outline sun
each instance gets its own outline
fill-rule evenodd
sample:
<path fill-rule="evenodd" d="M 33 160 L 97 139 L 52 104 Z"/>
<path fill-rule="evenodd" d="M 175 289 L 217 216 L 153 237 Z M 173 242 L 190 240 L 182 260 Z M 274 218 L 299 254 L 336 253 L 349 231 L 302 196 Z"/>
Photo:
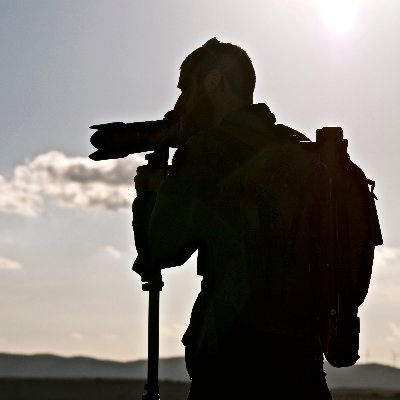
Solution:
<path fill-rule="evenodd" d="M 350 0 L 319 0 L 319 9 L 322 20 L 326 28 L 332 33 L 337 35 L 341 35 L 350 33 L 354 28 L 356 24 L 356 5 L 354 1 Z"/>

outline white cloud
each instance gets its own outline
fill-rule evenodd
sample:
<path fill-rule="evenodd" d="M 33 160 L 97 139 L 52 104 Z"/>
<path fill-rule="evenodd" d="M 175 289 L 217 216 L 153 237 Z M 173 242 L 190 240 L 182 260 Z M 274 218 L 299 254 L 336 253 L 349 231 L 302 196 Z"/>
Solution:
<path fill-rule="evenodd" d="M 0 270 L 20 270 L 22 267 L 22 265 L 16 261 L 9 259 L 1 257 L 0 258 Z"/>
<path fill-rule="evenodd" d="M 372 293 L 383 302 L 388 302 L 392 304 L 400 303 L 400 284 L 398 281 L 391 283 L 379 283 L 381 282 L 376 283 L 371 293 Z"/>
<path fill-rule="evenodd" d="M 400 248 L 380 246 L 376 248 L 376 249 L 370 287 L 370 296 L 373 295 L 377 299 L 383 302 L 388 302 L 391 304 L 400 304 Z"/>
<path fill-rule="evenodd" d="M 389 322 L 389 324 L 388 324 L 391 330 L 391 334 L 392 336 L 398 338 L 396 339 L 400 339 L 400 325 L 394 322 Z"/>
<path fill-rule="evenodd" d="M 70 157 L 58 151 L 51 151 L 40 155 L 15 168 L 12 178 L 8 181 L 0 174 L 0 212 L 18 214 L 31 217 L 39 215 L 43 207 L 45 200 L 53 200 L 59 205 L 65 207 L 72 207 L 80 209 L 98 209 L 118 211 L 130 211 L 130 207 L 135 195 L 133 179 L 137 167 L 145 163 L 144 158 L 137 154 L 121 159 L 115 159 L 100 161 L 95 161 L 82 157 Z"/>
<path fill-rule="evenodd" d="M 392 336 L 386 336 L 385 338 L 386 342 L 390 343 L 391 344 L 395 343 L 397 341 L 396 338 L 395 338 Z"/>
<path fill-rule="evenodd" d="M 374 266 L 384 266 L 390 264 L 396 263 L 400 263 L 400 248 L 393 247 L 379 246 L 378 246 L 375 251 L 374 262 Z"/>
<path fill-rule="evenodd" d="M 109 245 L 108 245 L 104 247 L 104 250 L 110 255 L 114 258 L 116 259 L 120 259 L 122 256 L 122 255 L 121 251 L 120 251 L 113 246 Z"/>
<path fill-rule="evenodd" d="M 23 189 L 12 181 L 8 182 L 0 175 L 0 211 L 7 213 L 14 213 L 29 216 L 34 216 L 38 214 L 42 205 L 42 197 L 36 194 Z"/>
<path fill-rule="evenodd" d="M 73 332 L 71 335 L 72 339 L 79 341 L 83 340 L 83 335 L 77 332 Z"/>

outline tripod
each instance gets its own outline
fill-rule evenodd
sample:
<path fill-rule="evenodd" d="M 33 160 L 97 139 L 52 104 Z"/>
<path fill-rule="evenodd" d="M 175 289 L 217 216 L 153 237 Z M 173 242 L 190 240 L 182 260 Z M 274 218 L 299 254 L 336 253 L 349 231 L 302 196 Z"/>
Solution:
<path fill-rule="evenodd" d="M 142 400 L 158 400 L 159 398 L 158 374 L 159 352 L 159 303 L 160 291 L 162 290 L 163 284 L 161 273 L 157 277 L 153 278 L 151 282 L 145 283 L 142 286 L 143 291 L 149 291 L 148 320 L 148 356 L 147 377 L 147 381 L 144 386 L 145 392 L 142 396 Z"/>
<path fill-rule="evenodd" d="M 142 400 L 159 400 L 158 370 L 159 364 L 159 306 L 160 292 L 164 284 L 162 280 L 161 271 L 153 276 L 150 280 L 142 285 L 142 291 L 149 291 L 148 316 L 148 355 L 147 380 L 144 386 L 145 392 L 142 396 Z M 168 171 L 169 146 L 163 146 L 153 152 L 146 155 L 145 157 L 149 166 L 155 169 L 163 169 L 166 175 Z"/>

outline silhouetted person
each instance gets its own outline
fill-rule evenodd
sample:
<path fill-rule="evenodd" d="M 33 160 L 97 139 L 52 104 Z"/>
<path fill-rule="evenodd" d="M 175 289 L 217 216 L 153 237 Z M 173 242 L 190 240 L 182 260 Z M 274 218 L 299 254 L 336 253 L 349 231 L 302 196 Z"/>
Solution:
<path fill-rule="evenodd" d="M 220 42 L 214 38 L 190 54 L 182 63 L 178 87 L 182 91 L 174 109 L 179 116 L 179 136 L 184 139 L 173 157 L 171 170 L 165 180 L 162 171 L 140 166 L 135 177 L 137 196 L 133 204 L 133 226 L 139 254 L 133 268 L 147 282 L 157 269 L 182 265 L 198 250 L 197 271 L 202 277 L 201 290 L 193 307 L 190 323 L 183 337 L 187 369 L 191 379 L 190 400 L 223 399 L 331 399 L 323 368 L 323 356 L 316 328 L 316 305 L 314 299 L 314 283 L 310 271 L 318 261 L 318 206 L 322 196 L 318 188 L 324 171 L 319 163 L 299 150 L 298 141 L 307 139 L 299 133 L 278 123 L 266 104 L 253 104 L 256 77 L 252 63 L 246 52 L 236 45 Z"/>

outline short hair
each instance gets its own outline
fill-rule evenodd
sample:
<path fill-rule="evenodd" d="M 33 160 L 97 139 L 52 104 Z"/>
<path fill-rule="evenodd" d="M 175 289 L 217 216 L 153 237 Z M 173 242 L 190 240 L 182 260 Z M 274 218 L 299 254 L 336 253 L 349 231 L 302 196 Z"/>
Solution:
<path fill-rule="evenodd" d="M 255 71 L 251 60 L 246 51 L 240 47 L 231 43 L 220 42 L 214 37 L 188 55 L 181 65 L 181 71 L 194 74 L 200 79 L 204 78 L 211 69 L 216 68 L 221 69 L 232 88 L 234 92 L 247 102 L 252 102 L 256 79 Z"/>

